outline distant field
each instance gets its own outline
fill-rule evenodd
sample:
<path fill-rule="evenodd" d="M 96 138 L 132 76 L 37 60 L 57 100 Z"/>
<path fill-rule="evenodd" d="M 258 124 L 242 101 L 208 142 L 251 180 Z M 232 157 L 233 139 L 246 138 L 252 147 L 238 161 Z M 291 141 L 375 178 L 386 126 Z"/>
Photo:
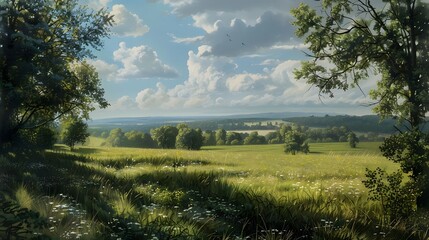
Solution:
<path fill-rule="evenodd" d="M 283 123 L 283 124 L 287 124 L 290 123 L 279 119 L 277 120 L 273 120 L 257 121 L 245 122 L 243 123 L 247 126 L 252 126 L 259 125 L 260 122 L 261 124 L 261 126 L 266 126 L 270 123 L 272 123 L 272 125 L 278 126 Z"/>
<path fill-rule="evenodd" d="M 201 161 L 205 164 L 186 165 L 177 167 L 176 171 L 218 172 L 221 177 L 229 182 L 261 191 L 268 191 L 280 196 L 289 193 L 297 194 L 297 190 L 302 191 L 330 189 L 340 190 L 345 195 L 353 188 L 353 193 L 363 194 L 365 190 L 361 182 L 364 178 L 365 167 L 373 169 L 378 166 L 391 171 L 397 170 L 398 166 L 382 157 L 379 152 L 378 147 L 381 143 L 360 143 L 356 149 L 350 148 L 347 143 L 315 143 L 310 145 L 311 154 L 286 155 L 283 151 L 283 145 L 261 145 L 221 146 L 205 147 L 200 151 L 171 150 L 157 149 L 115 148 L 91 148 L 83 147 L 79 151 L 84 154 L 103 161 L 107 159 L 154 159 L 173 158 L 181 160 Z M 116 175 L 132 177 L 158 170 L 172 170 L 173 166 L 165 165 L 157 165 L 137 164 L 111 172 Z"/>
<path fill-rule="evenodd" d="M 267 134 L 271 132 L 275 132 L 277 130 L 234 130 L 230 131 L 226 131 L 229 132 L 245 133 L 249 134 L 256 131 L 257 133 L 258 131 L 258 135 L 266 136 Z"/>

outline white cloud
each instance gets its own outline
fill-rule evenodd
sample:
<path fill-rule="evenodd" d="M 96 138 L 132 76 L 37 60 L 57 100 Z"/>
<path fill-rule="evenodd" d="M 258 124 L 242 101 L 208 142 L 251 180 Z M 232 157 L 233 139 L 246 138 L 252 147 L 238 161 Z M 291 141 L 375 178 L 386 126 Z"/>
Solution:
<path fill-rule="evenodd" d="M 277 13 L 289 14 L 291 7 L 297 7 L 301 2 L 305 2 L 313 6 L 317 6 L 321 4 L 315 0 L 296 1 L 274 0 L 224 0 L 152 0 L 155 1 L 161 2 L 173 8 L 173 13 L 180 16 L 191 16 L 194 21 L 194 26 L 204 29 L 205 31 L 209 33 L 213 31 L 215 22 L 219 20 L 226 22 L 230 22 L 232 19 L 237 18 L 244 20 L 248 25 L 253 25 L 257 22 L 255 16 L 260 16 L 267 11 L 271 11 Z"/>
<path fill-rule="evenodd" d="M 135 110 L 137 106 L 136 102 L 130 97 L 128 96 L 123 96 L 121 97 L 111 105 L 111 109 L 114 110 Z"/>
<path fill-rule="evenodd" d="M 83 3 L 87 5 L 89 7 L 93 9 L 98 10 L 102 8 L 107 8 L 107 5 L 112 1 L 110 0 L 84 0 Z"/>
<path fill-rule="evenodd" d="M 135 98 L 141 110 L 154 114 L 164 110 L 179 112 L 195 112 L 200 113 L 218 109 L 235 109 L 239 111 L 245 109 L 261 109 L 258 111 L 268 111 L 268 109 L 283 109 L 290 106 L 300 107 L 309 106 L 317 107 L 321 105 L 317 88 L 312 88 L 303 81 L 296 81 L 292 71 L 299 66 L 300 61 L 289 60 L 283 61 L 271 68 L 267 68 L 267 73 L 255 73 L 237 72 L 237 65 L 229 58 L 224 57 L 206 56 L 202 54 L 207 48 L 201 47 L 199 53 L 189 52 L 188 62 L 189 78 L 184 82 L 169 89 L 159 83 L 156 88 L 143 89 Z M 357 106 L 369 100 L 358 91 L 351 91 L 345 92 L 337 91 L 334 99 L 327 98 L 323 100 L 324 104 L 332 104 L 329 106 Z M 367 85 L 364 89 L 370 89 Z M 270 64 L 277 62 L 273 60 Z"/>
<path fill-rule="evenodd" d="M 114 60 L 122 63 L 122 67 L 117 70 L 116 76 L 118 79 L 141 78 L 173 78 L 178 76 L 178 72 L 171 67 L 163 63 L 159 58 L 156 52 L 152 48 L 143 45 L 135 47 L 128 48 L 124 42 L 120 42 L 118 50 L 114 51 L 113 56 L 114 56 Z"/>
<path fill-rule="evenodd" d="M 297 49 L 306 49 L 310 46 L 303 43 L 289 43 L 291 44 L 279 45 L 275 45 L 270 48 L 273 49 L 288 50 Z"/>
<path fill-rule="evenodd" d="M 112 31 L 120 36 L 135 37 L 142 36 L 149 31 L 149 26 L 145 25 L 142 19 L 140 19 L 138 15 L 133 13 L 129 12 L 123 4 L 117 4 L 112 7 L 111 15 L 113 15 L 114 24 L 112 28 Z"/>
<path fill-rule="evenodd" d="M 152 109 L 152 108 L 167 109 L 173 108 L 176 106 L 177 102 L 172 99 L 167 93 L 165 89 L 165 86 L 160 83 L 158 83 L 156 89 L 154 89 L 148 88 L 143 90 L 138 93 L 135 100 L 141 110 Z"/>
<path fill-rule="evenodd" d="M 230 92 L 239 92 L 253 90 L 255 90 L 257 82 L 266 81 L 266 77 L 263 76 L 259 74 L 249 74 L 243 73 L 245 74 L 241 74 L 235 75 L 231 77 L 226 80 L 226 85 Z"/>
<path fill-rule="evenodd" d="M 211 46 L 210 51 L 207 51 L 206 54 L 212 54 L 218 56 L 227 56 L 231 57 L 257 53 L 271 48 L 278 45 L 284 45 L 290 42 L 297 42 L 292 38 L 294 30 L 290 23 L 291 20 L 289 16 L 268 11 L 256 20 L 256 24 L 252 25 L 249 25 L 242 19 L 235 18 L 228 24 L 221 21 L 217 21 L 212 32 L 206 34 L 203 41 L 206 45 Z"/>
<path fill-rule="evenodd" d="M 97 70 L 101 79 L 109 81 L 123 81 L 131 79 L 165 78 L 174 78 L 178 76 L 178 72 L 174 69 L 160 60 L 156 52 L 152 48 L 143 45 L 129 48 L 126 46 L 125 42 L 121 42 L 118 49 L 113 52 L 113 60 L 122 65 L 112 64 L 108 63 L 102 60 L 88 60 L 88 62 L 94 66 Z"/>
<path fill-rule="evenodd" d="M 183 43 L 187 44 L 191 43 L 200 42 L 202 39 L 203 41 L 204 36 L 197 36 L 193 37 L 181 38 L 178 37 L 173 34 L 169 34 L 170 38 L 171 36 L 173 40 L 173 42 L 178 43 Z"/>

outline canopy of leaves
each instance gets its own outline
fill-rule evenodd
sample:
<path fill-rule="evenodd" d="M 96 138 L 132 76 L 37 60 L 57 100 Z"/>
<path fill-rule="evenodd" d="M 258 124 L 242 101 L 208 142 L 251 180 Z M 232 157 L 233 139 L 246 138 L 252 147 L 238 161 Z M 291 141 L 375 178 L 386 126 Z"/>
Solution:
<path fill-rule="evenodd" d="M 311 60 L 303 63 L 301 69 L 295 71 L 296 76 L 319 88 L 321 94 L 327 94 L 333 98 L 333 89 L 346 90 L 351 87 L 356 87 L 363 80 L 368 79 L 370 71 L 382 75 L 377 88 L 371 92 L 371 97 L 377 101 L 376 112 L 385 117 L 395 115 L 407 120 L 414 126 L 420 124 L 428 111 L 429 103 L 428 83 L 429 75 L 429 50 L 429 19 L 428 4 L 415 0 L 402 0 L 380 1 L 323 0 L 319 10 L 313 9 L 306 4 L 302 4 L 291 12 L 297 20 L 293 23 L 297 26 L 296 36 L 305 37 L 305 42 L 309 47 Z"/>
<path fill-rule="evenodd" d="M 176 137 L 178 134 L 178 130 L 176 127 L 170 126 L 161 126 L 161 127 L 154 129 L 150 130 L 153 139 L 158 145 L 160 147 L 166 149 L 174 149 L 176 144 Z"/>
<path fill-rule="evenodd" d="M 202 131 L 199 129 L 194 129 L 187 127 L 183 127 L 179 129 L 178 134 L 176 138 L 176 148 L 180 149 L 195 150 L 200 150 L 203 144 L 203 140 Z"/>
<path fill-rule="evenodd" d="M 87 58 L 92 57 L 91 49 L 99 50 L 102 45 L 102 39 L 108 36 L 112 18 L 104 9 L 96 12 L 78 4 L 79 0 L 40 0 L 36 1 L 14 0 L 3 0 L 0 5 L 0 105 L 0 145 L 12 144 L 20 130 L 36 128 L 47 124 L 66 114 L 73 112 L 87 118 L 89 112 L 95 109 L 94 103 L 103 108 L 109 105 L 103 97 L 104 91 L 100 86 L 100 81 L 98 75 L 93 67 L 83 61 Z"/>
<path fill-rule="evenodd" d="M 89 133 L 87 132 L 88 128 L 87 124 L 81 119 L 70 117 L 63 121 L 62 131 L 61 135 L 63 143 L 64 143 L 73 149 L 76 144 L 79 143 L 85 143 L 86 139 L 89 137 Z"/>

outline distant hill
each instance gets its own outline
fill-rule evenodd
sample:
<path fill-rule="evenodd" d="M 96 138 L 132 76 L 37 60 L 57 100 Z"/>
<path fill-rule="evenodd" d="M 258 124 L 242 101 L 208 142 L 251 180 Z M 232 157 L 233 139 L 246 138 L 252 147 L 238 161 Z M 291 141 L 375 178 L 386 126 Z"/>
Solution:
<path fill-rule="evenodd" d="M 325 114 L 317 113 L 289 112 L 283 112 L 279 113 L 267 113 L 245 114 L 232 115 L 214 116 L 188 116 L 166 117 L 143 117 L 117 118 L 97 119 L 88 121 L 89 128 L 118 128 L 118 127 L 126 129 L 144 129 L 156 127 L 169 124 L 174 125 L 178 123 L 186 122 L 187 123 L 220 121 L 227 120 L 268 120 L 281 119 L 295 117 L 318 116 L 322 116 Z"/>
<path fill-rule="evenodd" d="M 323 128 L 344 126 L 348 128 L 353 131 L 360 132 L 366 132 L 383 133 L 390 134 L 396 132 L 396 129 L 394 128 L 396 121 L 393 119 L 388 119 L 381 121 L 380 117 L 374 115 L 356 116 L 342 115 L 338 115 L 332 116 L 326 115 L 322 117 L 318 116 L 303 117 L 299 117 L 285 118 L 284 120 L 288 122 L 296 123 L 300 125 L 304 125 L 310 127 L 318 127 Z"/>
<path fill-rule="evenodd" d="M 344 126 L 355 132 L 369 132 L 390 134 L 395 132 L 395 120 L 391 119 L 380 121 L 379 117 L 375 115 L 358 116 L 342 115 L 329 115 L 318 113 L 288 112 L 282 112 L 280 113 L 268 113 L 246 114 L 233 115 L 213 116 L 197 116 L 141 117 L 119 118 L 97 119 L 88 122 L 90 129 L 96 129 L 108 131 L 114 128 L 120 128 L 125 131 L 136 130 L 148 132 L 152 129 L 164 125 L 175 125 L 179 123 L 187 123 L 190 127 L 197 128 L 204 130 L 215 130 L 221 127 L 227 130 L 247 130 L 243 125 L 244 122 L 252 122 L 276 120 L 280 120 L 310 127 L 316 127 L 323 128 Z M 274 126 L 271 128 L 266 127 L 268 130 L 276 127 Z"/>

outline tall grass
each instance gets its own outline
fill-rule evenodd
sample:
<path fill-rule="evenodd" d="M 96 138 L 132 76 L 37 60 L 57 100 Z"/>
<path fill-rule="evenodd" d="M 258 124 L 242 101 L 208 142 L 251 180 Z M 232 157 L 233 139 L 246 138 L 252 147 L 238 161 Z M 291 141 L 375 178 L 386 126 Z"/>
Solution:
<path fill-rule="evenodd" d="M 3 195 L 40 214 L 40 218 L 46 220 L 48 224 L 41 233 L 54 238 L 70 237 L 112 239 L 120 238 L 138 239 L 304 239 L 425 239 L 428 235 L 428 220 L 425 214 L 390 225 L 381 225 L 380 206 L 367 201 L 367 193 L 362 184 L 365 167 L 383 166 L 387 170 L 395 170 L 398 166 L 383 159 L 372 145 L 361 145 L 358 150 L 348 151 L 347 145 L 333 144 L 315 144 L 310 147 L 316 151 L 312 154 L 291 156 L 282 153 L 281 145 L 220 147 L 207 148 L 197 152 L 174 150 L 116 148 L 94 148 L 82 147 L 71 153 L 48 152 L 43 156 L 2 158 L 0 162 L 9 172 L 0 172 L 0 177 L 5 175 L 14 179 L 9 187 L 2 190 Z"/>

